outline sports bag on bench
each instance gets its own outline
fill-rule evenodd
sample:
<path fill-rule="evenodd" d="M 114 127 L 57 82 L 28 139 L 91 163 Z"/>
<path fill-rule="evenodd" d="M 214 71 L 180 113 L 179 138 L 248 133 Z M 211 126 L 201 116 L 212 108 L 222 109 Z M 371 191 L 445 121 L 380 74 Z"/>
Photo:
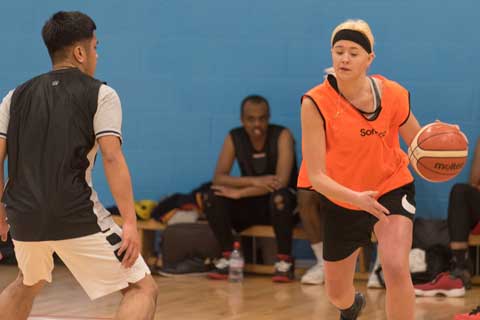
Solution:
<path fill-rule="evenodd" d="M 209 261 L 219 256 L 221 252 L 218 242 L 216 240 L 212 231 L 207 223 L 181 223 L 170 225 L 163 231 L 162 236 L 161 248 L 162 254 L 162 267 L 160 273 L 180 274 L 203 272 L 207 272 L 210 266 Z"/>

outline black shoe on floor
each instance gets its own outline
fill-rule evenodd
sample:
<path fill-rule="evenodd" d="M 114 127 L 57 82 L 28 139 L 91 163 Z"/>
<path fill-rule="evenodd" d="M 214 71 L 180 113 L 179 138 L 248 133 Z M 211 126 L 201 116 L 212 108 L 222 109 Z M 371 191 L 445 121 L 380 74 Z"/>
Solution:
<path fill-rule="evenodd" d="M 197 275 L 204 274 L 211 270 L 211 267 L 207 264 L 206 264 L 204 259 L 196 257 L 192 258 L 189 258 L 177 264 L 173 267 L 167 267 L 157 268 L 154 273 L 168 277 L 170 276 L 187 275 Z"/>
<path fill-rule="evenodd" d="M 365 307 L 366 303 L 366 300 L 363 294 L 359 292 L 356 292 L 355 296 L 354 303 L 349 309 L 341 311 L 340 320 L 356 320 L 357 318 Z"/>

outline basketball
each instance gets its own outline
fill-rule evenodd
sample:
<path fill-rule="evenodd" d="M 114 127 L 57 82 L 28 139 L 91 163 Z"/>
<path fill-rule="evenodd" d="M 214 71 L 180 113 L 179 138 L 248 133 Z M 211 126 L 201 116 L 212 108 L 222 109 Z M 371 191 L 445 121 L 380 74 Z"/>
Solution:
<path fill-rule="evenodd" d="M 418 133 L 413 140 L 408 150 L 408 156 L 411 164 L 415 171 L 424 179 L 431 182 L 442 182 L 450 180 L 459 174 L 467 162 L 468 150 L 468 142 L 464 134 L 455 126 L 439 122 L 435 122 L 424 126 Z"/>

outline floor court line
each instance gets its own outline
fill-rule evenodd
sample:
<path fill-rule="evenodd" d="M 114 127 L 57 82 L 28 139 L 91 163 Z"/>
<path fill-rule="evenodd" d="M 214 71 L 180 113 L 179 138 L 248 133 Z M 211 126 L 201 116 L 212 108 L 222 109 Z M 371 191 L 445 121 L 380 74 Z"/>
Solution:
<path fill-rule="evenodd" d="M 30 320 L 110 320 L 113 318 L 109 318 L 89 317 L 68 316 L 66 316 L 68 315 L 32 315 L 27 319 Z"/>

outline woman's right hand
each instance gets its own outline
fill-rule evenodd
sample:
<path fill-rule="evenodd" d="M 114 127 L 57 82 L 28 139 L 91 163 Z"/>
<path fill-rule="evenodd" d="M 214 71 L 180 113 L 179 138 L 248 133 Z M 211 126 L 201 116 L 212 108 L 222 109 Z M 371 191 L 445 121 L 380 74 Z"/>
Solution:
<path fill-rule="evenodd" d="M 365 191 L 363 192 L 357 192 L 354 203 L 353 204 L 359 208 L 371 214 L 380 220 L 388 223 L 388 217 L 387 217 L 390 213 L 388 209 L 381 205 L 375 198 L 376 195 L 378 195 L 378 191 Z"/>

